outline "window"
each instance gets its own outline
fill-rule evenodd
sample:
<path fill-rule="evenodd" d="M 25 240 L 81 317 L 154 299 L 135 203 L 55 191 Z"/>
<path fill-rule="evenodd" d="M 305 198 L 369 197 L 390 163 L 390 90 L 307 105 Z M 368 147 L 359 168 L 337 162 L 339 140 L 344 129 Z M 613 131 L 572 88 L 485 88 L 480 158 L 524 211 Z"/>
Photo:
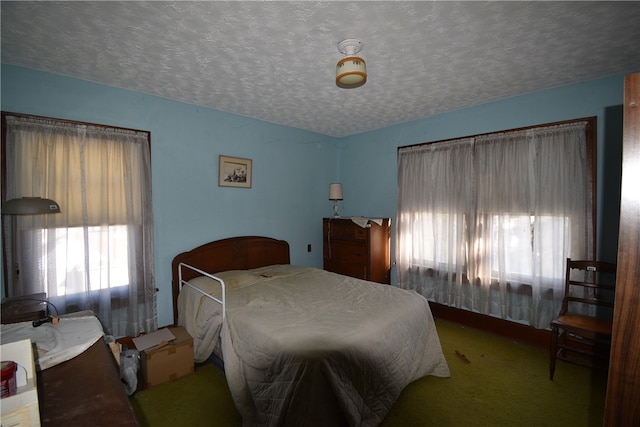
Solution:
<path fill-rule="evenodd" d="M 140 332 L 156 330 L 155 289 L 153 270 L 153 224 L 152 217 L 149 132 L 3 113 L 3 185 L 3 200 L 24 197 L 44 197 L 57 201 L 62 212 L 56 214 L 12 215 L 10 221 L 3 217 L 6 292 L 9 297 L 44 292 L 59 311 L 93 310 L 111 334 L 137 336 Z"/>
<path fill-rule="evenodd" d="M 595 119 L 582 120 L 408 147 L 398 148 L 398 175 L 399 191 L 397 247 L 399 283 L 401 287 L 415 289 L 433 301 L 456 307 L 528 323 L 545 329 L 561 303 L 565 258 L 593 258 L 595 186 L 593 156 Z"/>
<path fill-rule="evenodd" d="M 416 255 L 421 254 L 418 258 L 413 259 L 412 264 L 419 265 L 436 270 L 444 268 L 449 265 L 456 265 L 460 264 L 464 266 L 465 258 L 461 252 L 464 250 L 464 245 L 461 240 L 466 226 L 466 221 L 464 216 L 449 215 L 444 213 L 426 212 L 421 212 L 414 217 L 413 233 L 406 236 L 405 245 L 408 247 L 414 247 L 412 253 Z M 444 230 L 451 230 L 449 239 L 437 239 L 438 233 Z M 433 241 L 431 245 L 422 246 L 424 238 Z M 422 238 L 412 239 L 412 236 L 419 236 Z M 461 250 L 454 250 L 457 248 Z"/>
<path fill-rule="evenodd" d="M 40 258 L 40 267 L 36 270 L 38 275 L 46 277 L 45 282 L 56 283 L 55 288 L 49 288 L 49 296 L 69 296 L 82 293 L 86 290 L 95 291 L 109 289 L 113 290 L 129 286 L 133 281 L 129 276 L 130 270 L 128 252 L 129 241 L 127 226 L 123 225 L 114 226 L 57 228 L 51 233 L 41 230 L 36 230 L 37 238 L 41 241 L 40 252 L 48 256 Z M 89 256 L 85 258 L 85 237 L 88 244 Z M 52 246 L 48 240 L 49 233 L 54 241 Z M 47 265 L 51 261 L 55 262 L 54 266 Z M 53 246 L 52 253 L 47 249 Z"/>

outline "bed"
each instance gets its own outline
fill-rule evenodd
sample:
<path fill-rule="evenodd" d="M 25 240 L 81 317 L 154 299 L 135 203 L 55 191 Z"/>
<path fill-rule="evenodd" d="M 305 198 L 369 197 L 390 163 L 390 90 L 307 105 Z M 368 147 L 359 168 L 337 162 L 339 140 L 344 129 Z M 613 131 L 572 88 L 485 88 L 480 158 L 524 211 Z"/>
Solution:
<path fill-rule="evenodd" d="M 288 242 L 265 237 L 250 236 L 225 239 L 205 244 L 175 257 L 172 264 L 174 303 L 174 317 L 194 338 L 195 360 L 201 362 L 214 355 L 223 360 L 226 378 L 235 404 L 246 426 L 316 425 L 321 426 L 374 426 L 380 424 L 402 391 L 410 382 L 427 375 L 449 377 L 449 371 L 427 301 L 415 292 L 353 278 L 313 268 L 291 265 Z"/>

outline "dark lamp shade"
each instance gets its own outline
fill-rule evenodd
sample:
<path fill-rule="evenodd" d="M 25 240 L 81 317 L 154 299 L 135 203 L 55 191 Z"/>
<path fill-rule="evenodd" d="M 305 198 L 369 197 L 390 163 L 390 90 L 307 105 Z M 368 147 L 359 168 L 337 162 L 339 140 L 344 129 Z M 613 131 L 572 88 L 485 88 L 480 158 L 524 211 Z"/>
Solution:
<path fill-rule="evenodd" d="M 54 200 L 37 197 L 23 197 L 21 198 L 12 199 L 2 203 L 2 214 L 13 215 L 30 215 L 39 214 L 60 213 L 60 206 Z"/>

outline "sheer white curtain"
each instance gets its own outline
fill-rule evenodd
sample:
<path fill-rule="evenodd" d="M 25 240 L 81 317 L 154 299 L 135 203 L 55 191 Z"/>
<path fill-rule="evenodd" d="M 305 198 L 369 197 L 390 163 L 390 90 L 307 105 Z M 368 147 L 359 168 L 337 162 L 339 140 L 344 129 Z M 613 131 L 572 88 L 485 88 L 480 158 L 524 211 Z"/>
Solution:
<path fill-rule="evenodd" d="M 8 257 L 15 253 L 17 258 L 6 264 L 19 270 L 16 281 L 7 275 L 9 297 L 45 291 L 50 301 L 61 311 L 93 310 L 110 334 L 134 336 L 157 329 L 156 294 L 153 270 L 153 222 L 151 198 L 150 150 L 148 133 L 122 129 L 30 117 L 6 116 L 6 199 L 28 196 L 46 197 L 55 200 L 61 207 L 61 213 L 42 215 L 15 215 L 16 231 L 5 221 L 4 233 Z M 9 246 L 12 241 L 16 242 L 15 251 Z M 14 230 L 16 239 L 8 238 Z"/>
<path fill-rule="evenodd" d="M 561 303 L 566 257 L 588 259 L 593 252 L 591 184 L 586 153 L 585 122 L 579 122 L 402 148 L 398 150 L 399 195 L 397 241 L 399 286 L 416 290 L 435 302 L 512 320 L 522 321 L 538 328 L 547 328 Z"/>

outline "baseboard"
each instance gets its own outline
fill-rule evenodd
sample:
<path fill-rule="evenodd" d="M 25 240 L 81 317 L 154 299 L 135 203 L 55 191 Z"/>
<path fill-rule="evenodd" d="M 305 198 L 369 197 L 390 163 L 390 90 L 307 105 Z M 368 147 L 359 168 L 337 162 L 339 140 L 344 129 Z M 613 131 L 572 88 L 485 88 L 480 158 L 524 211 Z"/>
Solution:
<path fill-rule="evenodd" d="M 550 331 L 538 329 L 518 323 L 448 306 L 439 303 L 429 302 L 433 316 L 436 318 L 440 318 L 478 329 L 504 336 L 517 341 L 526 343 L 543 348 L 549 348 L 550 342 Z"/>

